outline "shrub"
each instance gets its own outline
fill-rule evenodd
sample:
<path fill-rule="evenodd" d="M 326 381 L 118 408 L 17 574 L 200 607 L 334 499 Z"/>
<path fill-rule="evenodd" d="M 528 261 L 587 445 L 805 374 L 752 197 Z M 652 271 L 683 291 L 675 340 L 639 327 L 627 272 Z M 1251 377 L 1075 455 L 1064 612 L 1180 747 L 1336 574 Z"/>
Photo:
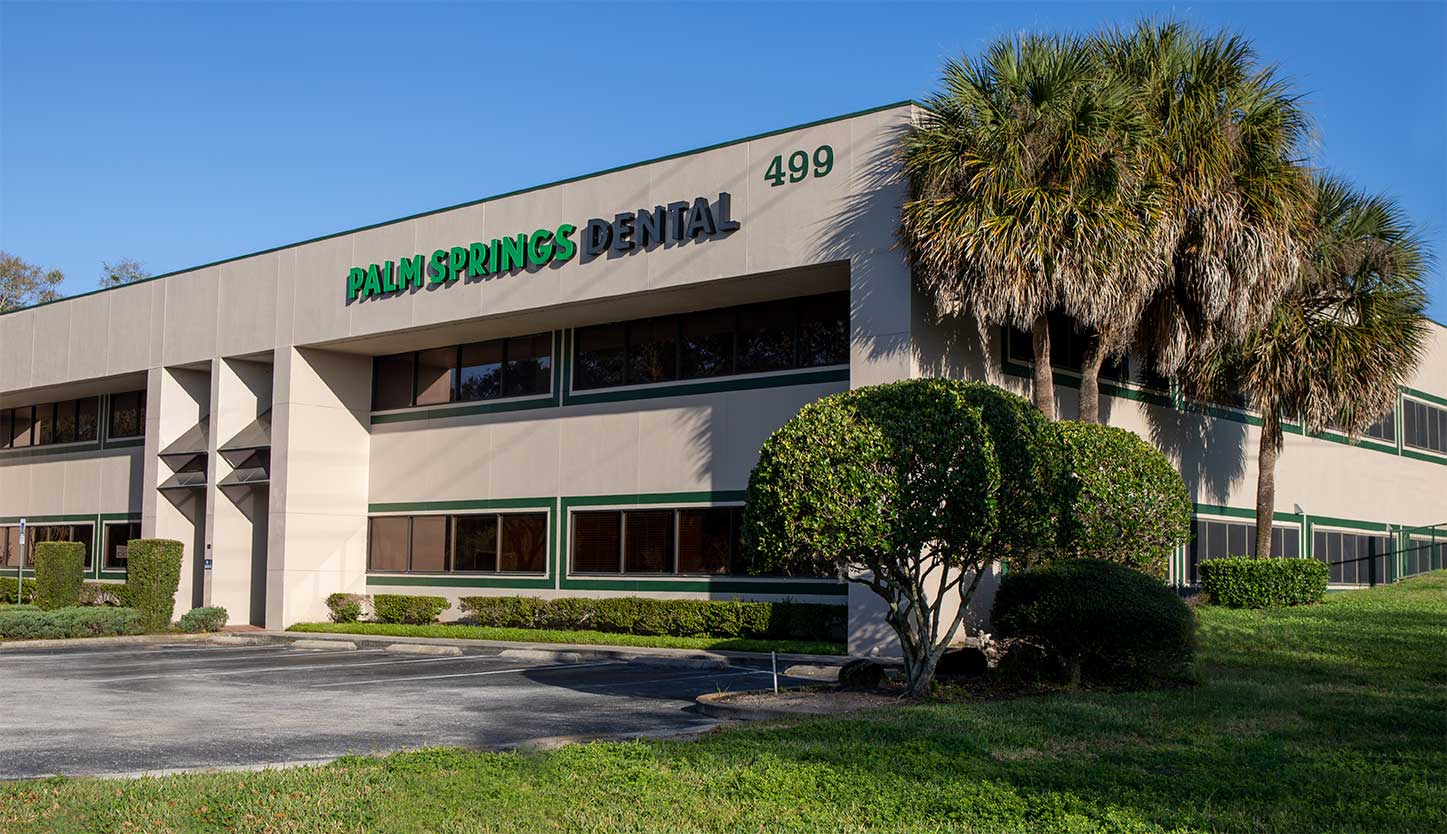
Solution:
<path fill-rule="evenodd" d="M 373 598 L 373 605 L 376 621 L 384 623 L 425 625 L 435 622 L 440 614 L 450 607 L 450 603 L 445 597 L 418 595 L 377 594 Z"/>
<path fill-rule="evenodd" d="M 43 610 L 32 608 L 16 608 L 0 610 L 0 639 L 55 639 L 139 634 L 144 631 L 141 615 L 136 610 L 129 608 L 89 607 L 69 607 L 52 610 Z"/>
<path fill-rule="evenodd" d="M 742 532 L 743 545 L 756 571 L 848 577 L 880 596 L 887 605 L 885 622 L 894 632 L 904 653 L 905 676 L 911 695 L 927 695 L 935 663 L 960 630 L 976 583 L 959 580 L 922 599 L 915 592 L 943 569 L 959 577 L 977 575 L 1000 556 L 993 544 L 999 516 L 1000 471 L 992 439 L 979 409 L 969 403 L 970 385 L 950 379 L 914 379 L 850 390 L 811 402 L 765 441 L 748 484 Z"/>
<path fill-rule="evenodd" d="M 225 626 L 228 620 L 228 613 L 224 607 L 195 607 L 180 618 L 178 625 L 182 631 L 193 633 L 202 632 L 218 632 Z"/>
<path fill-rule="evenodd" d="M 1066 449 L 1067 475 L 1065 490 L 1067 503 L 1061 551 L 1062 558 L 1096 558 L 1124 565 L 1163 579 L 1172 550 L 1189 540 L 1192 507 L 1188 491 L 1178 471 L 1162 453 L 1132 432 L 1114 427 L 1063 420 L 1057 425 Z"/>
<path fill-rule="evenodd" d="M 1315 559 L 1231 557 L 1201 561 L 1198 568 L 1203 592 L 1216 604 L 1239 608 L 1262 608 L 1309 604 L 1322 601 L 1329 579 L 1327 564 Z"/>
<path fill-rule="evenodd" d="M 41 609 L 50 610 L 77 606 L 80 602 L 84 571 L 85 544 L 78 542 L 38 542 L 35 548 L 35 585 L 34 604 Z"/>
<path fill-rule="evenodd" d="M 1007 573 L 997 591 L 992 614 L 993 626 L 999 636 L 1026 640 L 1043 647 L 1057 659 L 1073 684 L 1084 679 L 1146 681 L 1184 677 L 1195 651 L 1196 616 L 1174 591 L 1145 574 L 1120 565 L 1096 559 L 1065 560 L 1022 572 Z"/>
<path fill-rule="evenodd" d="M 126 593 L 128 603 L 140 613 L 144 628 L 148 631 L 161 631 L 170 627 L 179 580 L 183 551 L 182 542 L 165 539 L 139 539 L 128 542 L 128 555 Z"/>
<path fill-rule="evenodd" d="M 33 580 L 25 581 L 22 587 L 15 577 L 0 577 L 0 604 L 27 604 L 31 602 L 34 596 L 35 584 Z M 17 586 L 19 586 L 19 597 L 17 597 Z"/>
<path fill-rule="evenodd" d="M 332 622 L 341 623 L 351 623 L 358 622 L 362 616 L 365 597 L 362 595 L 346 593 L 333 593 L 327 597 L 326 604 L 330 611 L 330 618 Z"/>
<path fill-rule="evenodd" d="M 459 599 L 459 608 L 469 620 L 483 626 L 597 631 L 656 636 L 788 639 L 842 641 L 845 636 L 845 606 L 791 602 L 761 602 L 651 599 L 634 597 L 606 598 L 561 598 L 549 600 L 512 596 L 473 596 Z"/>
<path fill-rule="evenodd" d="M 80 594 L 80 605 L 87 606 L 103 606 L 122 607 L 126 605 L 125 598 L 126 587 L 124 583 L 88 581 L 83 583 Z"/>
<path fill-rule="evenodd" d="M 846 689 L 857 689 L 868 690 L 877 689 L 883 682 L 885 675 L 884 667 L 877 662 L 864 658 L 858 658 L 850 661 L 840 668 L 838 682 L 840 687 Z"/>

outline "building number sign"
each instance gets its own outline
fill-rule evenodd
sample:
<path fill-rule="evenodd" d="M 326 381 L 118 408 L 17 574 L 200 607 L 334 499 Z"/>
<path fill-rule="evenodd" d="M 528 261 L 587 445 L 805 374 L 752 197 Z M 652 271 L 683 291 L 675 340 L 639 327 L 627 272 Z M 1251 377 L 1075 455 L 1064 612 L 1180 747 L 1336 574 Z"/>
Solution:
<path fill-rule="evenodd" d="M 825 177 L 831 172 L 834 164 L 834 151 L 830 145 L 824 144 L 815 149 L 812 155 L 804 150 L 796 150 L 787 157 L 787 170 L 785 158 L 782 154 L 774 156 L 767 168 L 763 178 L 774 187 L 800 182 L 812 174 L 816 178 Z"/>

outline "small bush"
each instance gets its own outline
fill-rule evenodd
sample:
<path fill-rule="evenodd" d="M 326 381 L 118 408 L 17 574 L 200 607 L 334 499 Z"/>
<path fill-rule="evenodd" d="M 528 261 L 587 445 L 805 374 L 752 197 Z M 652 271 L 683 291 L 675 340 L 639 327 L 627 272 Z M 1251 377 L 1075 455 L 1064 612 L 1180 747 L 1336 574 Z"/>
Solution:
<path fill-rule="evenodd" d="M 373 604 L 376 620 L 382 623 L 424 625 L 434 623 L 440 614 L 452 605 L 446 598 L 437 596 L 378 594 L 373 597 Z"/>
<path fill-rule="evenodd" d="M 192 609 L 180 618 L 178 625 L 182 631 L 193 633 L 204 632 L 218 632 L 226 625 L 228 618 L 228 613 L 224 607 L 201 607 Z"/>
<path fill-rule="evenodd" d="M 1063 558 L 1094 558 L 1121 564 L 1163 579 L 1171 552 L 1189 539 L 1192 505 L 1183 478 L 1165 455 L 1130 430 L 1073 421 L 1060 421 L 1057 425 L 1066 449 L 1067 469 L 1065 491 L 1066 508 L 1061 551 Z"/>
<path fill-rule="evenodd" d="M 44 611 L 79 606 L 84 573 L 85 544 L 78 542 L 39 542 L 35 548 L 35 605 Z"/>
<path fill-rule="evenodd" d="M 1196 616 L 1171 588 L 1138 571 L 1100 559 L 1067 560 L 1022 572 L 1007 574 L 999 586 L 992 614 L 993 627 L 1000 637 L 1022 639 L 1042 646 L 1057 659 L 1073 684 L 1084 680 L 1143 682 L 1185 677 L 1195 651 Z"/>
<path fill-rule="evenodd" d="M 80 606 L 103 606 L 122 607 L 126 606 L 125 597 L 126 587 L 124 583 L 88 581 L 83 583 L 80 595 Z"/>
<path fill-rule="evenodd" d="M 946 651 L 941 657 L 936 668 L 936 676 L 940 678 L 952 678 L 975 677 L 986 674 L 989 670 L 989 661 L 984 651 L 975 647 L 962 647 Z"/>
<path fill-rule="evenodd" d="M 877 689 L 883 682 L 885 675 L 884 667 L 877 662 L 863 658 L 859 658 L 850 661 L 840 668 L 838 681 L 841 688 L 846 689 L 868 690 Z"/>
<path fill-rule="evenodd" d="M 73 607 L 50 610 L 27 608 L 0 609 L 0 639 L 20 640 L 27 639 L 56 639 L 139 634 L 144 631 L 140 614 L 132 608 Z"/>
<path fill-rule="evenodd" d="M 19 590 L 19 597 L 17 597 L 17 588 L 20 584 L 16 578 L 12 577 L 0 577 L 0 604 L 28 604 L 32 602 L 35 590 L 35 584 L 33 579 L 24 581 L 23 585 Z"/>
<path fill-rule="evenodd" d="M 125 594 L 130 605 L 141 614 L 143 627 L 148 631 L 163 631 L 171 625 L 183 554 L 183 545 L 179 541 L 164 539 L 139 539 L 128 542 L 127 584 Z"/>
<path fill-rule="evenodd" d="M 327 597 L 326 604 L 330 612 L 330 618 L 332 622 L 341 623 L 351 623 L 358 622 L 362 616 L 365 597 L 362 595 L 346 593 L 333 593 Z"/>
<path fill-rule="evenodd" d="M 545 599 L 509 596 L 461 597 L 459 607 L 470 621 L 482 626 L 572 630 L 587 630 L 653 636 L 743 638 L 843 641 L 845 632 L 845 610 L 844 606 L 791 602 L 762 602 L 652 599 L 635 597 Z"/>
<path fill-rule="evenodd" d="M 1216 604 L 1236 608 L 1261 608 L 1300 605 L 1318 602 L 1324 597 L 1329 578 L 1328 565 L 1315 559 L 1231 557 L 1201 561 L 1198 568 L 1203 592 Z"/>

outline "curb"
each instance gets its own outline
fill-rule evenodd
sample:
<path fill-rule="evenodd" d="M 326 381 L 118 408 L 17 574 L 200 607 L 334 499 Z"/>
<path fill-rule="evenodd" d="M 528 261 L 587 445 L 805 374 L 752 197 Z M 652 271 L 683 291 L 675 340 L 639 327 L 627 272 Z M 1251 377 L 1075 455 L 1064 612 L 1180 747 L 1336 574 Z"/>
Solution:
<path fill-rule="evenodd" d="M 452 646 L 438 646 L 404 643 L 397 643 L 386 646 L 384 650 L 389 653 L 440 656 L 461 656 L 463 653 L 460 648 Z"/>
<path fill-rule="evenodd" d="M 192 642 L 204 642 L 218 638 L 215 633 L 180 633 L 176 634 L 132 635 L 105 637 L 42 639 L 7 641 L 0 642 L 0 651 L 57 648 L 131 645 L 157 643 Z"/>
<path fill-rule="evenodd" d="M 320 640 L 303 639 L 293 641 L 289 647 L 293 650 L 357 650 L 356 643 L 348 641 Z"/>
<path fill-rule="evenodd" d="M 695 700 L 699 712 L 710 717 L 728 720 L 750 721 L 754 720 L 791 719 L 812 717 L 808 714 L 760 707 L 747 707 L 729 704 L 724 699 L 729 696 L 740 694 L 733 692 L 715 692 L 697 696 Z"/>

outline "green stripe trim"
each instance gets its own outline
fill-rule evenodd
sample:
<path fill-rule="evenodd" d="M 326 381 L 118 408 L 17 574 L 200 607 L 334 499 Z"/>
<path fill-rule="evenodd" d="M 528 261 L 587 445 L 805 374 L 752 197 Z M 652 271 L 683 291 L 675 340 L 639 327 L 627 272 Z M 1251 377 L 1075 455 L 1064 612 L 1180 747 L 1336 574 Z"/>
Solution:
<path fill-rule="evenodd" d="M 426 408 L 394 413 L 374 414 L 370 416 L 370 424 L 375 425 L 434 420 L 483 414 L 504 413 L 558 407 L 558 400 L 555 394 L 549 396 L 493 402 L 486 402 L 464 405 Z"/>
<path fill-rule="evenodd" d="M 735 145 L 868 115 L 917 103 L 907 99 L 840 115 L 834 116 L 640 161 L 531 186 L 445 207 L 273 247 L 154 276 L 117 287 L 107 287 L 80 294 L 3 312 L 1 316 L 81 298 L 264 255 L 270 254 L 348 235 L 423 218 L 449 211 L 474 206 L 658 163 L 728 147 Z"/>
<path fill-rule="evenodd" d="M 368 506 L 368 513 L 397 513 L 445 511 L 517 509 L 550 509 L 555 505 L 556 498 L 530 497 L 532 498 L 514 498 L 409 502 L 373 503 Z"/>
<path fill-rule="evenodd" d="M 1401 456 L 1418 460 L 1437 463 L 1443 465 L 1447 465 L 1447 456 L 1440 453 L 1423 452 L 1404 446 L 1400 452 Z"/>
<path fill-rule="evenodd" d="M 841 582 L 802 582 L 785 579 L 685 579 L 646 580 L 629 578 L 618 579 L 589 577 L 585 578 L 567 578 L 563 588 L 570 590 L 590 590 L 640 592 L 688 592 L 799 596 L 806 595 L 838 597 L 848 595 L 847 585 Z"/>
<path fill-rule="evenodd" d="M 531 578 L 464 576 L 404 575 L 368 574 L 366 582 L 369 587 L 466 587 L 532 589 L 550 589 L 554 586 L 551 580 L 543 577 Z"/>
<path fill-rule="evenodd" d="M 1373 522 L 1326 516 L 1308 515 L 1309 526 L 1313 528 L 1317 526 L 1335 527 L 1374 532 L 1385 533 L 1389 526 L 1396 526 L 1383 522 Z"/>
<path fill-rule="evenodd" d="M 570 405 L 619 402 L 737 391 L 766 389 L 801 385 L 849 382 L 848 367 L 817 371 L 791 371 L 757 377 L 725 378 L 695 382 L 662 383 L 628 390 L 600 390 L 564 394 L 563 405 Z"/>
<path fill-rule="evenodd" d="M 563 510 L 579 506 L 604 506 L 617 505 L 625 507 L 633 505 L 655 504 L 736 503 L 743 502 L 747 492 L 743 490 L 726 490 L 722 491 L 702 491 L 663 493 L 650 493 L 580 496 L 563 497 Z"/>
<path fill-rule="evenodd" d="M 1409 387 L 1403 386 L 1401 390 L 1404 395 L 1427 402 L 1431 404 L 1447 407 L 1447 398 Z"/>
<path fill-rule="evenodd" d="M 1236 508 L 1221 505 L 1194 503 L 1194 513 L 1198 515 L 1211 515 L 1255 521 L 1256 514 L 1254 509 Z M 1273 521 L 1301 523 L 1301 516 L 1285 512 L 1273 511 Z"/>
<path fill-rule="evenodd" d="M 72 523 L 83 522 L 93 523 L 96 519 L 96 514 L 62 514 L 58 515 L 37 515 L 0 517 L 0 523 L 17 524 L 23 517 L 27 522 L 28 527 L 38 524 L 43 524 L 61 522 L 68 522 Z"/>

